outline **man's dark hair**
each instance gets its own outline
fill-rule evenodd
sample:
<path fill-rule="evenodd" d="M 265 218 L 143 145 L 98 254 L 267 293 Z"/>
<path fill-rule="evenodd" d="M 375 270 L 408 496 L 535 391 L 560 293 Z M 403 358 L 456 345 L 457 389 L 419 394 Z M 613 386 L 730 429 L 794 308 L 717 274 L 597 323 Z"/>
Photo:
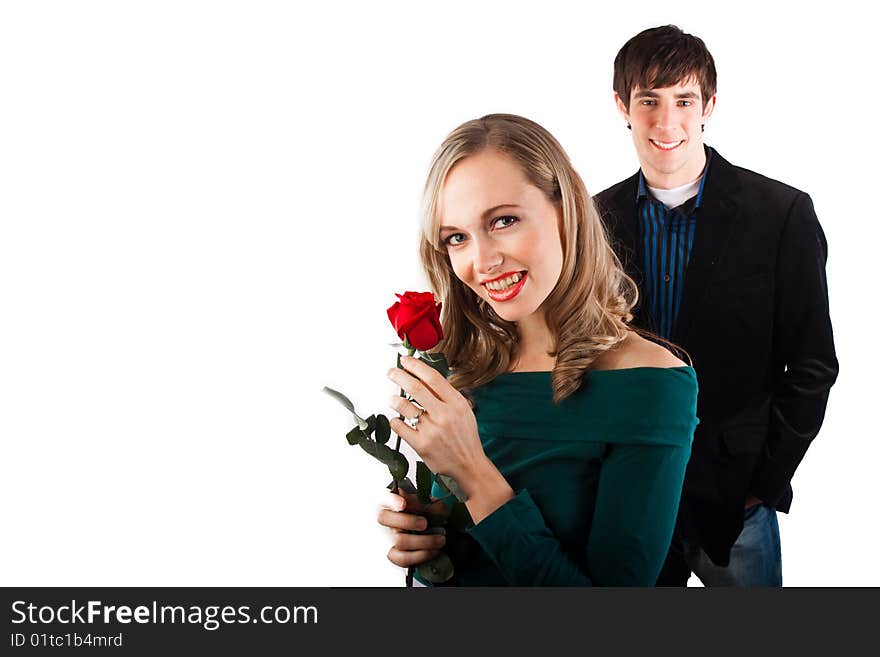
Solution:
<path fill-rule="evenodd" d="M 634 88 L 647 89 L 668 87 L 691 78 L 695 78 L 700 87 L 703 105 L 716 93 L 716 73 L 714 61 L 704 42 L 700 38 L 686 33 L 673 24 L 645 30 L 633 37 L 621 48 L 614 61 L 613 88 L 629 111 L 630 95 Z"/>

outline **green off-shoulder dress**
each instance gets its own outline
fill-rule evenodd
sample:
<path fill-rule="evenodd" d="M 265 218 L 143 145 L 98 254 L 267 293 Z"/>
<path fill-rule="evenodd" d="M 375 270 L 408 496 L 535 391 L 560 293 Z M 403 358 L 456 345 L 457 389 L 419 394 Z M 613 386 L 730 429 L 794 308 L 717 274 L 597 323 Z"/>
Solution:
<path fill-rule="evenodd" d="M 483 448 L 517 495 L 458 538 L 458 549 L 451 550 L 456 573 L 446 586 L 654 586 L 670 543 L 696 423 L 697 380 L 692 367 L 642 368 L 592 371 L 586 374 L 581 388 L 557 406 L 552 403 L 551 372 L 507 372 L 471 393 Z"/>

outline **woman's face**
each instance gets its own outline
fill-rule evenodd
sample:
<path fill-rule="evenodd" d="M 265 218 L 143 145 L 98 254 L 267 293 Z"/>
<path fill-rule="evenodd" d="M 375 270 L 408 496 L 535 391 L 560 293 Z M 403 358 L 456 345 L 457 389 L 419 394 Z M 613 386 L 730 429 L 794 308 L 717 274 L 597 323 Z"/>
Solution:
<path fill-rule="evenodd" d="M 519 322 L 537 312 L 556 285 L 562 269 L 563 255 L 559 231 L 561 211 L 545 197 L 544 193 L 528 181 L 520 166 L 510 157 L 494 149 L 486 149 L 455 164 L 447 176 L 439 198 L 440 240 L 447 250 L 455 275 L 480 297 L 486 300 L 500 317 L 510 322 Z"/>

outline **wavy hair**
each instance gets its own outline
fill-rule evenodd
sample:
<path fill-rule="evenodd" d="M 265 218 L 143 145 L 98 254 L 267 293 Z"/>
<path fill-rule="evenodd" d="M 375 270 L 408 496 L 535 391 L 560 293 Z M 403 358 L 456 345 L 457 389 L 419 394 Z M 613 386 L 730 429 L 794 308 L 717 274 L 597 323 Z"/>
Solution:
<path fill-rule="evenodd" d="M 451 384 L 465 394 L 508 370 L 517 358 L 520 337 L 515 323 L 500 318 L 488 303 L 455 276 L 445 246 L 440 242 L 438 208 L 443 185 L 452 167 L 458 162 L 491 147 L 516 160 L 530 183 L 542 191 L 548 200 L 561 210 L 560 237 L 564 261 L 558 282 L 541 306 L 556 346 L 548 355 L 557 357 L 552 374 L 553 399 L 556 404 L 580 388 L 582 377 L 598 356 L 623 341 L 638 297 L 637 285 L 625 273 L 609 243 L 603 223 L 583 183 L 560 144 L 545 128 L 530 120 L 511 114 L 493 114 L 461 124 L 448 135 L 433 157 L 422 198 L 420 250 L 421 262 L 434 293 L 444 302 L 441 321 L 445 337 L 436 349 L 444 353 L 452 369 Z"/>

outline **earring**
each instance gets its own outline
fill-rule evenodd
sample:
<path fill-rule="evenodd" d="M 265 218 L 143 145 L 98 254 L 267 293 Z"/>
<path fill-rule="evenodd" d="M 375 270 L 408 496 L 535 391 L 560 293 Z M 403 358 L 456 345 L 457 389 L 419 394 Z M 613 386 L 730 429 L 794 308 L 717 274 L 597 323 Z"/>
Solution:
<path fill-rule="evenodd" d="M 701 132 L 705 132 L 705 124 L 701 124 Z"/>
<path fill-rule="evenodd" d="M 631 126 L 630 123 L 627 123 L 626 125 L 627 129 L 631 130 Z"/>

